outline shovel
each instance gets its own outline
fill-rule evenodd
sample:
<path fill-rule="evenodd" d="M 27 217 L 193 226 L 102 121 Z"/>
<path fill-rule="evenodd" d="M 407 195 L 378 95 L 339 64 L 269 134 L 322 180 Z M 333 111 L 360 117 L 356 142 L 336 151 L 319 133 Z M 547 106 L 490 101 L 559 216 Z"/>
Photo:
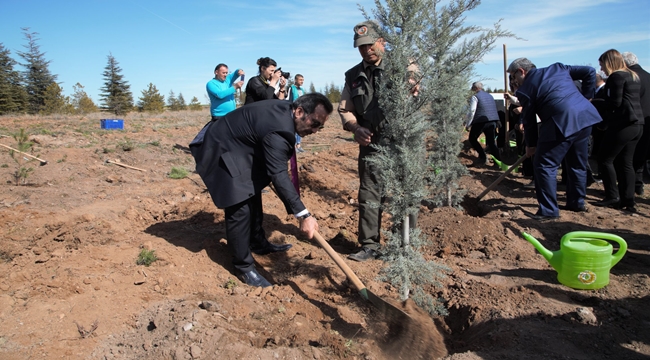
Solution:
<path fill-rule="evenodd" d="M 496 180 L 485 189 L 482 193 L 477 196 L 476 201 L 480 201 L 484 196 L 492 190 L 510 173 L 522 163 L 528 157 L 525 155 L 523 155 L 512 165 Z"/>
<path fill-rule="evenodd" d="M 318 232 L 314 232 L 314 237 L 318 243 L 327 253 L 337 265 L 344 273 L 365 300 L 369 301 L 385 316 L 395 322 L 410 321 L 411 318 L 408 314 L 369 291 L 351 269 L 343 260 L 340 256 Z"/>

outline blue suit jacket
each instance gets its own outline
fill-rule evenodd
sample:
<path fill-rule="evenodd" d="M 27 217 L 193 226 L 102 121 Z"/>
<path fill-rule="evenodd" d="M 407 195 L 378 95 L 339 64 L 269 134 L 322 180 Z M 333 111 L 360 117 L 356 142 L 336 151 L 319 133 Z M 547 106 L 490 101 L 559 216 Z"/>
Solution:
<path fill-rule="evenodd" d="M 244 106 L 207 125 L 190 145 L 191 152 L 195 159 L 197 171 L 206 185 L 216 206 L 220 208 L 225 208 L 239 203 L 262 192 L 260 191 L 271 182 L 289 213 L 295 214 L 305 209 L 289 177 L 287 164 L 294 152 L 295 140 L 295 127 L 290 102 L 281 100 L 266 100 Z"/>
<path fill-rule="evenodd" d="M 596 124 L 602 120 L 600 115 L 588 99 L 593 98 L 595 87 L 595 69 L 588 66 L 569 66 L 560 63 L 556 63 L 545 68 L 532 69 L 527 73 L 523 85 L 515 92 L 524 109 L 521 119 L 525 129 L 525 137 L 527 146 L 534 147 L 540 142 L 563 140 L 557 136 L 556 127 L 564 138 L 568 137 L 589 126 Z M 582 80 L 582 91 L 576 88 L 573 80 Z M 536 121 L 536 114 L 540 117 L 542 124 L 538 132 Z"/>

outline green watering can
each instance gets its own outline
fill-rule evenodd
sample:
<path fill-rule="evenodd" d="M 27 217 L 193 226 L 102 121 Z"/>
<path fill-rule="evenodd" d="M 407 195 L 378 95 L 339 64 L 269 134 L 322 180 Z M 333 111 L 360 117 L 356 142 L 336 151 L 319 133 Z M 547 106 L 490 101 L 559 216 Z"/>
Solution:
<path fill-rule="evenodd" d="M 568 233 L 563 236 L 560 243 L 560 250 L 552 252 L 542 246 L 540 242 L 529 234 L 522 232 L 522 236 L 534 246 L 558 273 L 558 281 L 564 285 L 576 289 L 599 289 L 609 284 L 609 270 L 622 259 L 627 249 L 627 243 L 620 237 L 612 234 L 597 232 L 578 231 Z M 607 240 L 617 242 L 620 250 L 613 254 L 613 246 Z"/>

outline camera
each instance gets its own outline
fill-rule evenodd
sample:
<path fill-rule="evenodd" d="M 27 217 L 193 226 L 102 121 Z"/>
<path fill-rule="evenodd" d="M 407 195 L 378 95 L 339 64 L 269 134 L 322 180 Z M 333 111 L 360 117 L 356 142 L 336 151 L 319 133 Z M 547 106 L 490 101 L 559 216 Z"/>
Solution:
<path fill-rule="evenodd" d="M 282 67 L 278 68 L 277 68 L 276 72 L 281 72 L 281 76 L 285 78 L 285 79 L 289 79 L 290 77 L 290 73 L 288 72 L 283 72 L 281 68 Z"/>

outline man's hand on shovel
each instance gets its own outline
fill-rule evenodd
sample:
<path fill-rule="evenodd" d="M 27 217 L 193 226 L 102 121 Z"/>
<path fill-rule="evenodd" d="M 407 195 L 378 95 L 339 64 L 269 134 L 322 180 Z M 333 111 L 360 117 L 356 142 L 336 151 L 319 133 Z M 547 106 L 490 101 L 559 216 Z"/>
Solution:
<path fill-rule="evenodd" d="M 300 229 L 302 233 L 306 235 L 309 239 L 313 239 L 314 235 L 319 229 L 319 228 L 318 224 L 316 220 L 313 216 L 310 216 L 302 220 L 300 220 Z"/>

